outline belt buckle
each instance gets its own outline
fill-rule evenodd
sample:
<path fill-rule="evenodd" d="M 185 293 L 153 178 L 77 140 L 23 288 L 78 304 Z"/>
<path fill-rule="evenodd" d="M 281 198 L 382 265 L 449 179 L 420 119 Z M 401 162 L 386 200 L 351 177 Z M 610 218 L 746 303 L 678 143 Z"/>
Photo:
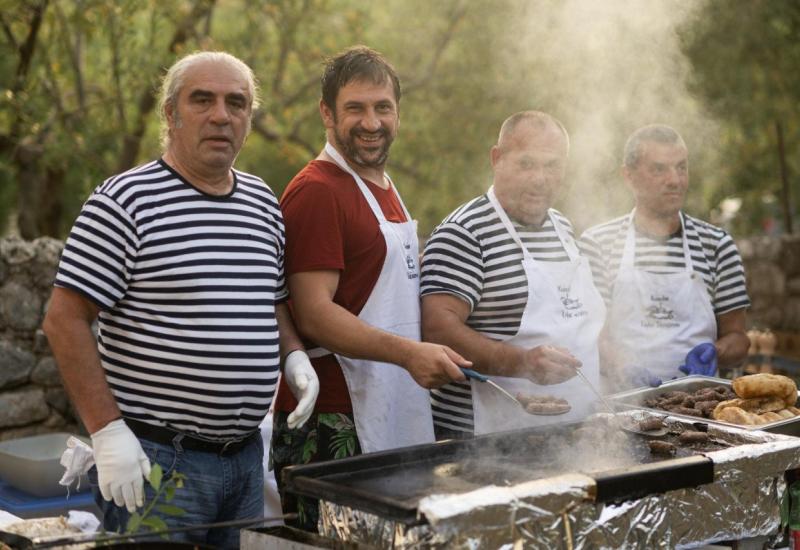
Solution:
<path fill-rule="evenodd" d="M 226 442 L 225 442 L 223 446 L 219 451 L 219 455 L 224 455 L 228 451 L 230 446 L 234 445 L 239 442 L 236 440 L 230 440 Z"/>

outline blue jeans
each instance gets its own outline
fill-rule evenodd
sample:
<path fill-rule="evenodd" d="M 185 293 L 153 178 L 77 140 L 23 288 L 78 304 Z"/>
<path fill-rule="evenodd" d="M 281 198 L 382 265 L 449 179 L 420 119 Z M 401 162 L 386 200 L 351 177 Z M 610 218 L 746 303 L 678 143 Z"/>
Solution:
<path fill-rule="evenodd" d="M 162 518 L 170 529 L 190 525 L 262 517 L 264 510 L 263 496 L 264 484 L 262 463 L 264 450 L 261 438 L 257 437 L 238 452 L 232 455 L 220 456 L 216 453 L 187 450 L 178 446 L 162 444 L 140 439 L 143 450 L 152 464 L 158 463 L 163 469 L 165 482 L 175 470 L 185 476 L 184 486 L 176 490 L 173 500 L 169 503 L 184 510 L 185 514 L 176 517 L 159 513 L 154 506 L 150 514 Z M 220 548 L 239 548 L 239 527 L 231 527 L 170 534 L 170 541 L 209 545 Z M 130 516 L 126 508 L 116 506 L 113 501 L 105 501 L 99 490 L 96 467 L 92 467 L 88 473 L 95 499 L 103 514 L 103 526 L 106 531 L 123 532 Z M 145 505 L 154 498 L 155 490 L 145 481 Z M 162 496 L 158 504 L 166 504 Z"/>

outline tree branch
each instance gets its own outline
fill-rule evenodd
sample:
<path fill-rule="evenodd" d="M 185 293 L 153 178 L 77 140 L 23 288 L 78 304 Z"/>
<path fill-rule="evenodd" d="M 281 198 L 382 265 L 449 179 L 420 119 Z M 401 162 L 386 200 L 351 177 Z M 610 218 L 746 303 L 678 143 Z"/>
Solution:
<path fill-rule="evenodd" d="M 62 28 L 62 34 L 63 46 L 66 51 L 66 56 L 70 63 L 74 79 L 75 96 L 81 110 L 85 109 L 85 92 L 81 60 L 82 36 L 82 31 L 79 25 L 72 25 L 62 9 L 62 3 L 56 2 L 54 6 L 58 20 Z M 81 10 L 80 2 L 74 7 L 77 11 Z M 75 34 L 74 38 L 70 36 L 70 30 L 73 30 Z"/>
<path fill-rule="evenodd" d="M 281 101 L 281 105 L 285 108 L 290 106 L 302 99 L 309 89 L 318 84 L 320 80 L 320 76 L 314 75 L 307 80 L 293 93 L 287 96 Z"/>
<path fill-rule="evenodd" d="M 404 91 L 408 93 L 412 92 L 416 89 L 423 87 L 434 77 L 439 64 L 444 53 L 454 36 L 458 25 L 465 16 L 468 10 L 466 3 L 462 2 L 457 2 L 451 12 L 447 27 L 441 37 L 425 70 L 421 71 L 421 76 L 411 81 L 404 86 Z"/>
<path fill-rule="evenodd" d="M 15 79 L 11 89 L 12 93 L 15 95 L 23 89 L 34 53 L 38 35 L 49 0 L 43 0 L 31 7 L 33 14 L 25 41 L 19 48 L 19 61 L 15 73 Z"/>
<path fill-rule="evenodd" d="M 316 156 L 319 151 L 317 147 L 303 139 L 301 136 L 292 134 L 288 136 L 287 141 L 295 144 L 301 147 L 308 152 L 311 157 Z"/>
<path fill-rule="evenodd" d="M 0 25 L 10 45 L 12 50 L 18 50 L 19 46 L 10 28 L 5 20 L 2 13 L 0 13 Z"/>
<path fill-rule="evenodd" d="M 33 13 L 25 40 L 17 49 L 19 53 L 19 57 L 13 82 L 9 90 L 15 103 L 19 94 L 24 89 L 37 42 L 38 34 L 40 30 L 49 0 L 43 0 L 30 7 Z M 8 153 L 13 151 L 18 147 L 21 136 L 21 129 L 23 122 L 23 109 L 14 109 L 13 118 L 10 125 L 8 134 L 0 138 L 0 153 Z"/>
<path fill-rule="evenodd" d="M 403 174 L 412 178 L 417 183 L 421 183 L 425 184 L 429 183 L 428 178 L 418 171 L 410 166 L 400 163 L 394 161 L 390 163 L 390 167 L 391 171 L 395 171 Z"/>
<path fill-rule="evenodd" d="M 264 120 L 267 113 L 259 109 L 253 116 L 252 125 L 252 130 L 268 141 L 278 141 L 282 138 L 279 134 L 267 126 Z"/>
<path fill-rule="evenodd" d="M 282 4 L 285 8 L 286 14 L 281 21 L 276 20 L 276 28 L 280 31 L 279 44 L 279 50 L 277 58 L 275 73 L 273 78 L 272 87 L 273 93 L 277 96 L 281 95 L 283 81 L 285 76 L 289 55 L 292 51 L 299 22 L 303 20 L 310 9 L 309 0 L 304 0 L 301 9 L 296 13 L 291 13 L 286 3 Z"/>
<path fill-rule="evenodd" d="M 123 139 L 123 146 L 118 160 L 117 173 L 122 172 L 134 166 L 141 146 L 141 141 L 146 129 L 148 115 L 154 110 L 156 102 L 156 91 L 148 80 L 146 87 L 141 93 L 137 103 L 138 107 L 133 131 L 125 135 Z M 186 42 L 194 33 L 194 26 L 201 20 L 209 14 L 216 0 L 197 0 L 192 10 L 180 23 L 176 28 L 168 47 L 170 54 L 175 54 L 179 46 Z M 160 64 L 157 72 L 161 73 Z"/>
<path fill-rule="evenodd" d="M 125 113 L 124 100 L 125 96 L 121 82 L 119 37 L 116 14 L 113 9 L 109 11 L 109 42 L 111 49 L 111 65 L 114 88 L 116 109 L 120 122 L 121 131 L 125 134 L 127 131 L 127 123 Z"/>

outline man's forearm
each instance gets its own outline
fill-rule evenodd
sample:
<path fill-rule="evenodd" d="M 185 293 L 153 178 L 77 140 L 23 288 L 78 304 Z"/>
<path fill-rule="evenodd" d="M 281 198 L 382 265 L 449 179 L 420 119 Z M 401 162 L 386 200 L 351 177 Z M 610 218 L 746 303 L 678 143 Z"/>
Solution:
<path fill-rule="evenodd" d="M 745 333 L 734 332 L 725 335 L 718 339 L 715 344 L 717 351 L 717 359 L 719 367 L 734 367 L 741 363 L 746 357 L 749 346 L 749 339 Z"/>
<path fill-rule="evenodd" d="M 78 317 L 70 316 L 70 306 L 54 298 L 43 327 L 47 336 L 67 392 L 79 415 L 89 433 L 94 433 L 113 420 L 120 417 L 121 413 L 108 385 L 101 365 L 95 337 L 88 322 Z"/>
<path fill-rule="evenodd" d="M 405 365 L 417 342 L 384 331 L 371 326 L 350 312 L 331 301 L 326 303 L 318 303 L 304 316 L 301 311 L 297 313 L 297 324 L 303 334 L 318 345 L 332 352 L 348 357 Z"/>
<path fill-rule="evenodd" d="M 750 343 L 745 331 L 746 323 L 746 314 L 745 309 L 738 309 L 717 316 L 718 338 L 715 343 L 718 365 L 722 367 L 730 367 L 737 366 L 745 359 Z"/>
<path fill-rule="evenodd" d="M 456 313 L 447 310 L 430 304 L 426 306 L 423 300 L 424 307 L 423 340 L 434 343 L 446 345 L 461 355 L 470 359 L 473 363 L 473 368 L 484 374 L 504 376 L 520 376 L 520 370 L 524 363 L 524 350 L 518 347 L 488 338 L 467 326 Z"/>
<path fill-rule="evenodd" d="M 300 350 L 304 349 L 301 339 L 296 329 L 291 313 L 287 304 L 284 302 L 276 305 L 276 320 L 278 325 L 280 354 L 282 360 L 290 353 L 295 350 Z"/>

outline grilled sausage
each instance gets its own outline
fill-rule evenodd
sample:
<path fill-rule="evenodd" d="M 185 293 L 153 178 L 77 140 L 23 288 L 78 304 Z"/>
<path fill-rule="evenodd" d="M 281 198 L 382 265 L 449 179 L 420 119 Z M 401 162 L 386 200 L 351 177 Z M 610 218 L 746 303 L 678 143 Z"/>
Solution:
<path fill-rule="evenodd" d="M 649 431 L 658 430 L 664 427 L 664 424 L 661 418 L 655 417 L 638 422 L 638 429 L 641 431 Z"/>
<path fill-rule="evenodd" d="M 681 433 L 678 437 L 678 439 L 681 444 L 704 443 L 708 441 L 708 434 L 704 432 L 687 430 Z"/>
<path fill-rule="evenodd" d="M 663 441 L 656 440 L 652 440 L 648 442 L 651 453 L 655 454 L 668 455 L 673 455 L 676 451 L 676 447 L 671 443 Z"/>

